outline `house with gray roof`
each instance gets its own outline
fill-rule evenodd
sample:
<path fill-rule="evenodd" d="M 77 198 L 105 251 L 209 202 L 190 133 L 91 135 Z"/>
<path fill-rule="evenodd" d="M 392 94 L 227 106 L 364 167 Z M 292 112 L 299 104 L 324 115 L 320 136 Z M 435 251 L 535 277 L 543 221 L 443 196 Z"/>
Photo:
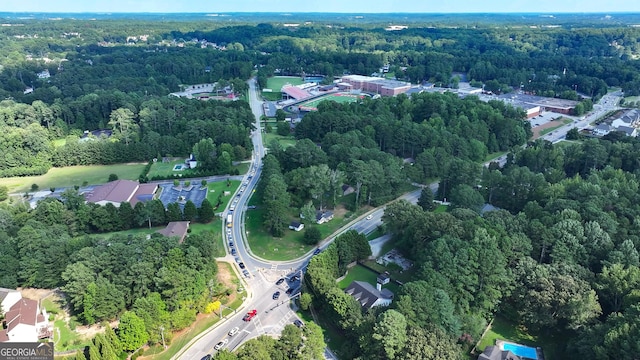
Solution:
<path fill-rule="evenodd" d="M 487 346 L 484 350 L 482 354 L 478 358 L 478 360 L 521 360 L 521 358 L 510 351 L 505 350 L 501 350 L 498 346 Z"/>
<path fill-rule="evenodd" d="M 190 223 L 190 221 L 175 221 L 173 222 L 169 222 L 165 228 L 157 231 L 157 233 L 161 234 L 167 237 L 179 237 L 179 243 L 182 243 L 187 236 Z"/>
<path fill-rule="evenodd" d="M 368 310 L 377 306 L 389 306 L 393 300 L 394 294 L 390 290 L 381 288 L 381 284 L 379 282 L 375 288 L 369 283 L 361 281 L 354 281 L 345 289 L 345 293 L 350 295 L 359 302 L 362 307 Z"/>

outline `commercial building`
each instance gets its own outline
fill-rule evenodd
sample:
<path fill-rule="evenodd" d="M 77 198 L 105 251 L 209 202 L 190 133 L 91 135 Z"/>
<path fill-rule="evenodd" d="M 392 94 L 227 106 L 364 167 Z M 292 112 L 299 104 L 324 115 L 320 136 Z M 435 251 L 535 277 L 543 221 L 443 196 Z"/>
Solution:
<path fill-rule="evenodd" d="M 395 80 L 391 80 L 382 78 L 357 75 L 346 75 L 348 76 L 343 76 L 338 84 L 339 87 L 348 88 L 347 84 L 354 90 L 360 90 L 365 92 L 378 94 L 382 96 L 395 96 L 399 94 L 407 92 L 411 87 L 411 83 Z"/>

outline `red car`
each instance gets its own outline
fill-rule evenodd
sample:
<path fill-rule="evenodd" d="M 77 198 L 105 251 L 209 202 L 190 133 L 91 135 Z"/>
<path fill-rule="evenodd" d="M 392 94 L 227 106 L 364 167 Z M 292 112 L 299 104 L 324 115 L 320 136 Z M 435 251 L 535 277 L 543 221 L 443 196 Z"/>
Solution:
<path fill-rule="evenodd" d="M 257 315 L 257 309 L 256 311 L 255 309 L 250 311 L 244 316 L 243 321 L 251 321 L 251 319 Z"/>

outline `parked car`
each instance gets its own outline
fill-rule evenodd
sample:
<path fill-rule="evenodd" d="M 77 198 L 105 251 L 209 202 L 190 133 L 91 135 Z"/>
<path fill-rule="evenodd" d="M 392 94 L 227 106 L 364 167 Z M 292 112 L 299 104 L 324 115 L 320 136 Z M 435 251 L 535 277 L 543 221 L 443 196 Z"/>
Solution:
<path fill-rule="evenodd" d="M 239 327 L 235 327 L 228 332 L 228 336 L 233 336 L 239 332 Z"/>
<path fill-rule="evenodd" d="M 248 278 L 250 277 L 250 275 L 249 271 L 245 269 L 244 271 L 243 269 L 243 275 Z"/>
<path fill-rule="evenodd" d="M 228 245 L 229 243 L 229 247 L 233 247 L 234 246 L 234 242 L 233 241 L 229 241 Z"/>
<path fill-rule="evenodd" d="M 202 360 L 211 360 L 212 358 L 213 357 L 209 354 L 205 355 L 205 356 L 200 359 Z"/>
<path fill-rule="evenodd" d="M 214 346 L 214 350 L 219 350 L 226 345 L 229 341 L 228 339 L 225 339 L 219 342 Z"/>
<path fill-rule="evenodd" d="M 243 262 L 239 262 L 238 265 L 241 269 L 245 269 L 245 264 Z"/>
<path fill-rule="evenodd" d="M 279 292 L 281 291 L 276 291 L 273 295 L 272 297 L 274 301 L 275 300 L 279 299 L 281 293 Z"/>
<path fill-rule="evenodd" d="M 294 292 L 294 288 L 290 288 L 286 290 L 286 294 L 289 295 L 290 295 Z"/>
<path fill-rule="evenodd" d="M 250 311 L 243 317 L 243 321 L 245 321 L 247 322 L 252 320 L 257 314 L 257 309 L 256 311 L 255 309 Z"/>
<path fill-rule="evenodd" d="M 235 261 L 238 263 L 242 262 L 240 261 L 242 260 L 238 257 L 235 257 Z"/>
<path fill-rule="evenodd" d="M 299 275 L 295 275 L 291 277 L 290 277 L 289 281 L 291 282 L 295 282 L 299 280 L 300 280 L 300 279 Z"/>
<path fill-rule="evenodd" d="M 300 328 L 304 326 L 304 324 L 301 320 L 297 319 L 293 322 L 294 324 L 295 325 Z"/>
<path fill-rule="evenodd" d="M 238 253 L 237 252 L 235 248 L 232 248 L 231 251 L 231 255 L 234 256 Z"/>
<path fill-rule="evenodd" d="M 277 280 L 275 284 L 277 285 L 281 285 L 285 280 L 284 278 L 281 278 Z"/>

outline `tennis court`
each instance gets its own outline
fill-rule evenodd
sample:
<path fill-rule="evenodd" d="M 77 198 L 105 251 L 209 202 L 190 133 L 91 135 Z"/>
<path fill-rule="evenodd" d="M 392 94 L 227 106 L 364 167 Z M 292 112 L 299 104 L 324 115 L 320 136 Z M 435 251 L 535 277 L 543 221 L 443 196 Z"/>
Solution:
<path fill-rule="evenodd" d="M 317 111 L 317 107 L 320 102 L 328 100 L 334 101 L 338 103 L 351 103 L 363 99 L 366 95 L 357 95 L 346 93 L 335 93 L 327 95 L 299 104 L 299 108 L 302 110 L 309 111 Z"/>

